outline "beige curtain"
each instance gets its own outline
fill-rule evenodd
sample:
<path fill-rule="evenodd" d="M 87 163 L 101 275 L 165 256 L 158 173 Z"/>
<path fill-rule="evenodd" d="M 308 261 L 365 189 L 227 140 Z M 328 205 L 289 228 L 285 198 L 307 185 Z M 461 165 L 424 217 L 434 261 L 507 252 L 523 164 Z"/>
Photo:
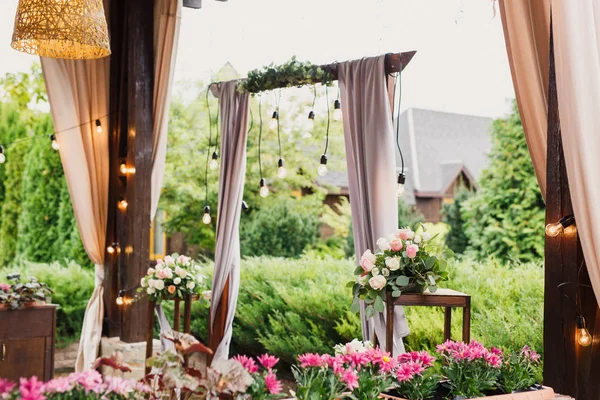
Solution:
<path fill-rule="evenodd" d="M 529 150 L 542 195 L 545 199 L 546 187 L 547 116 L 549 60 L 550 4 L 550 0 L 500 0 L 500 9 L 509 61 L 519 110 Z"/>
<path fill-rule="evenodd" d="M 151 191 L 151 218 L 154 218 L 158 206 L 164 175 L 167 146 L 167 139 L 170 99 L 175 66 L 182 11 L 182 0 L 156 0 L 155 7 L 154 54 L 154 63 L 155 71 L 153 108 L 154 106 L 153 151 L 153 159 Z"/>
<path fill-rule="evenodd" d="M 572 201 L 577 228 L 589 274 L 596 297 L 600 304 L 600 237 L 595 230 L 600 224 L 600 136 L 598 130 L 600 120 L 600 0 L 554 1 L 552 12 L 558 101 L 564 154 Z"/>
<path fill-rule="evenodd" d="M 96 287 L 87 305 L 76 364 L 76 371 L 82 371 L 90 368 L 97 355 L 102 333 L 102 322 L 104 314 L 103 295 L 104 264 L 108 193 L 109 165 L 108 133 L 109 58 L 81 61 L 42 58 L 41 61 L 47 90 L 62 163 L 80 235 L 88 256 L 95 265 L 96 279 Z M 95 119 L 101 119 L 103 133 L 96 133 Z"/>

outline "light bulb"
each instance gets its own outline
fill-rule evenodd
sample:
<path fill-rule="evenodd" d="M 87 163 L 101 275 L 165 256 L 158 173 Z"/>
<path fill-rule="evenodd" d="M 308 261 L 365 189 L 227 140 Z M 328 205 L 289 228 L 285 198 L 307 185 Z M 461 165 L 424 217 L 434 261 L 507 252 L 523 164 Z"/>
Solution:
<path fill-rule="evenodd" d="M 260 183 L 260 189 L 259 193 L 261 197 L 266 198 L 269 194 L 269 190 L 264 179 L 265 178 L 261 178 Z"/>
<path fill-rule="evenodd" d="M 57 150 L 59 150 L 59 145 L 57 141 L 56 136 L 53 134 L 50 136 L 51 144 L 52 149 Z"/>
<path fill-rule="evenodd" d="M 310 111 L 308 117 L 308 121 L 309 129 L 312 130 L 314 129 L 314 121 L 315 115 L 313 111 Z"/>
<path fill-rule="evenodd" d="M 278 122 L 279 116 L 277 111 L 274 111 L 272 117 L 271 121 L 269 123 L 269 128 L 272 130 L 276 129 L 278 125 Z"/>
<path fill-rule="evenodd" d="M 107 247 L 107 251 L 109 254 L 113 254 L 115 251 L 115 249 L 112 245 Z"/>
<path fill-rule="evenodd" d="M 335 100 L 334 105 L 334 109 L 333 118 L 335 121 L 339 121 L 342 119 L 342 115 L 341 104 L 339 100 Z"/>
<path fill-rule="evenodd" d="M 579 344 L 584 347 L 591 346 L 593 339 L 588 330 L 587 325 L 585 319 L 582 315 L 577 315 L 577 340 Z"/>
<path fill-rule="evenodd" d="M 125 199 L 121 198 L 121 199 L 118 203 L 118 207 L 120 210 L 124 211 L 126 210 L 128 206 L 128 202 Z"/>
<path fill-rule="evenodd" d="M 123 162 L 121 162 L 119 168 L 119 170 L 122 175 L 126 175 L 129 171 L 129 170 L 125 163 Z"/>
<path fill-rule="evenodd" d="M 103 130 L 101 124 L 100 120 L 98 118 L 95 123 L 96 125 L 96 132 L 99 134 L 101 134 Z"/>
<path fill-rule="evenodd" d="M 119 254 L 120 252 L 120 247 L 118 243 L 117 242 L 113 242 L 110 246 L 107 247 L 107 251 L 109 254 L 113 254 L 115 253 Z"/>
<path fill-rule="evenodd" d="M 559 235 L 562 231 L 563 229 L 562 225 L 558 222 L 554 223 L 551 223 L 546 225 L 545 230 L 546 235 L 550 237 L 555 237 Z"/>
<path fill-rule="evenodd" d="M 216 152 L 213 152 L 211 160 L 209 164 L 210 169 L 212 170 L 216 170 L 218 167 L 218 156 Z"/>
<path fill-rule="evenodd" d="M 405 183 L 406 177 L 404 173 L 400 173 L 398 177 L 397 184 L 397 197 L 402 197 L 405 193 Z"/>
<path fill-rule="evenodd" d="M 212 220 L 210 214 L 210 208 L 207 204 L 204 208 L 204 214 L 202 220 L 202 222 L 206 225 L 210 224 Z"/>
<path fill-rule="evenodd" d="M 327 162 L 327 157 L 324 153 L 321 157 L 320 162 L 320 164 L 317 171 L 319 176 L 324 176 L 328 173 Z"/>
<path fill-rule="evenodd" d="M 283 158 L 282 160 L 281 157 L 278 161 L 278 177 L 282 179 L 283 179 L 287 176 L 287 172 L 284 166 Z"/>
<path fill-rule="evenodd" d="M 120 306 L 122 306 L 124 303 L 123 297 L 120 296 L 116 298 L 116 304 Z"/>

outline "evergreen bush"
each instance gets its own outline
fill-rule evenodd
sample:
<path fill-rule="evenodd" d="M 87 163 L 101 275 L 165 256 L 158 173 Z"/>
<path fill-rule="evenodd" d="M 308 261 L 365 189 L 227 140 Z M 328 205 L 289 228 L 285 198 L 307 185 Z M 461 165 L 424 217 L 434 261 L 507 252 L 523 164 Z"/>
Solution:
<path fill-rule="evenodd" d="M 449 231 L 445 238 L 445 244 L 457 254 L 463 254 L 469 243 L 464 228 L 464 222 L 462 216 L 462 210 L 464 202 L 468 200 L 472 196 L 472 192 L 464 188 L 462 188 L 455 193 L 454 200 L 452 203 L 445 203 L 442 208 L 442 212 L 443 222 L 449 226 Z"/>

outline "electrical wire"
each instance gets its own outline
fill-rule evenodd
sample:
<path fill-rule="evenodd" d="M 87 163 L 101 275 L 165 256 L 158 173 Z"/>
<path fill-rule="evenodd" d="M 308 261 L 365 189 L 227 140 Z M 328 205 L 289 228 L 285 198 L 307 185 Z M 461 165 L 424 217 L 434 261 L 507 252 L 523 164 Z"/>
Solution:
<path fill-rule="evenodd" d="M 261 179 L 263 179 L 262 167 L 261 158 L 261 151 L 262 129 L 262 97 L 263 96 L 259 95 L 259 129 L 258 150 L 258 154 L 259 170 Z"/>
<path fill-rule="evenodd" d="M 210 151 L 211 147 L 212 135 L 212 122 L 209 98 L 210 87 L 214 84 L 212 83 L 208 85 L 206 93 L 206 102 L 208 111 L 209 123 L 209 141 L 207 149 L 207 156 L 205 170 L 205 206 L 208 206 L 208 172 L 211 153 Z"/>
<path fill-rule="evenodd" d="M 395 105 L 396 101 L 396 88 L 398 87 L 399 91 L 398 96 L 397 115 L 396 126 L 396 142 L 398 150 L 400 155 L 401 161 L 401 174 L 404 174 L 405 168 L 404 159 L 400 144 L 399 138 L 400 130 L 400 112 L 402 92 L 401 77 L 402 65 L 400 62 L 400 69 L 398 73 L 394 75 L 394 87 L 393 96 L 392 119 L 393 124 L 394 115 L 393 114 L 396 109 Z"/>
<path fill-rule="evenodd" d="M 280 107 L 281 93 L 281 89 L 279 89 L 278 96 L 276 103 L 277 121 L 277 134 L 278 138 L 279 154 L 279 159 L 283 159 L 282 156 L 282 150 L 280 132 L 280 113 L 279 115 Z"/>
<path fill-rule="evenodd" d="M 323 154 L 323 155 L 327 155 L 327 153 L 329 142 L 330 119 L 330 107 L 328 97 L 328 88 L 326 84 L 325 86 L 326 101 L 327 107 L 327 116 L 326 135 L 325 148 Z"/>

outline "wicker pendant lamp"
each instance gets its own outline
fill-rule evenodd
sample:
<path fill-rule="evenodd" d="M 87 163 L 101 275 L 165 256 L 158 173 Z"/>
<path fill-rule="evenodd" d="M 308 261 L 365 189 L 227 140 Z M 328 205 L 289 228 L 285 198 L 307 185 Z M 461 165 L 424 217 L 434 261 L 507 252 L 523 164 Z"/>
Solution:
<path fill-rule="evenodd" d="M 45 57 L 67 59 L 91 59 L 104 57 L 111 54 L 107 27 L 102 0 L 19 0 L 11 46 L 16 50 Z"/>

